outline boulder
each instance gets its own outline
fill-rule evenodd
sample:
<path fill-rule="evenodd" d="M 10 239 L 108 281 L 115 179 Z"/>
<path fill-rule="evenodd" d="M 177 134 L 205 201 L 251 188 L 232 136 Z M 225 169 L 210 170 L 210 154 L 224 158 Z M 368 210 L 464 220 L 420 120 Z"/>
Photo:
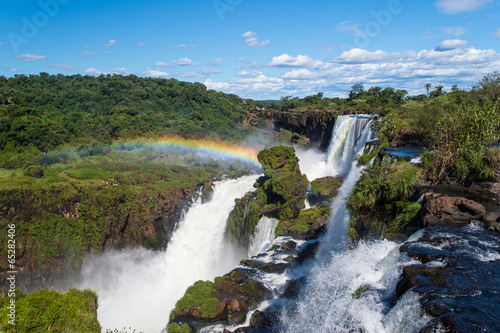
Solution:
<path fill-rule="evenodd" d="M 428 226 L 436 224 L 464 224 L 474 220 L 481 220 L 486 214 L 484 206 L 472 200 L 461 197 L 441 196 L 441 197 L 430 199 L 424 207 L 424 219 L 423 217 L 424 226 Z"/>
<path fill-rule="evenodd" d="M 500 213 L 489 212 L 483 219 L 483 222 L 486 224 L 489 231 L 500 232 Z"/>
<path fill-rule="evenodd" d="M 342 177 L 334 178 L 336 177 L 326 176 L 328 177 L 319 178 L 315 180 L 311 183 L 311 192 L 313 195 L 327 197 L 332 198 L 336 196 L 339 189 L 343 183 L 346 177 Z"/>

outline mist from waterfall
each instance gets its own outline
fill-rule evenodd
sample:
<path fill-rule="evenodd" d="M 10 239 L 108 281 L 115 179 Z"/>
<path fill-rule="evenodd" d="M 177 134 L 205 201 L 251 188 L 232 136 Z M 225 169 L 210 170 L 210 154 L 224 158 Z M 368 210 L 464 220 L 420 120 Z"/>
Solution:
<path fill-rule="evenodd" d="M 225 274 L 237 265 L 246 254 L 234 250 L 225 240 L 225 234 L 227 218 L 235 204 L 234 200 L 252 190 L 258 176 L 245 176 L 236 180 L 227 180 L 215 183 L 212 200 L 206 203 L 196 202 L 187 212 L 175 231 L 165 252 L 155 252 L 142 249 L 133 249 L 109 252 L 102 255 L 89 257 L 84 264 L 81 273 L 83 282 L 79 288 L 88 288 L 96 291 L 99 297 L 98 317 L 104 333 L 107 329 L 121 329 L 130 327 L 138 332 L 160 332 L 167 324 L 170 311 L 174 308 L 176 301 L 181 298 L 188 287 L 198 280 L 211 280 L 217 276 Z"/>

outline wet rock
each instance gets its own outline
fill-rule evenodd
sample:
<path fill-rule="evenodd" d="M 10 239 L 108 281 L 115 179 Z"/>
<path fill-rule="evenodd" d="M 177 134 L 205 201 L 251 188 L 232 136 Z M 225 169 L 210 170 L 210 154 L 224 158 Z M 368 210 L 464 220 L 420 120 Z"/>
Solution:
<path fill-rule="evenodd" d="M 241 311 L 237 311 L 239 312 L 235 312 L 228 314 L 228 324 L 231 325 L 235 325 L 243 323 L 245 321 L 246 313 L 247 312 Z"/>
<path fill-rule="evenodd" d="M 489 212 L 483 219 L 483 221 L 487 226 L 488 231 L 500 232 L 500 213 Z"/>
<path fill-rule="evenodd" d="M 316 251 L 320 244 L 320 242 L 312 242 L 314 243 L 309 243 L 299 254 L 297 260 L 297 264 L 301 264 L 308 259 L 314 258 Z"/>
<path fill-rule="evenodd" d="M 284 292 L 281 296 L 282 298 L 291 299 L 297 299 L 300 291 L 303 284 L 306 280 L 306 277 L 300 277 L 302 278 L 287 281 Z"/>
<path fill-rule="evenodd" d="M 398 299 L 407 291 L 413 287 L 424 284 L 429 284 L 444 285 L 448 282 L 444 275 L 449 269 L 445 267 L 430 267 L 418 265 L 413 266 L 408 266 L 403 268 L 402 278 L 398 283 L 396 287 L 396 295 Z"/>
<path fill-rule="evenodd" d="M 297 244 L 295 241 L 291 240 L 282 244 L 281 249 L 286 250 L 291 250 L 296 248 Z"/>
<path fill-rule="evenodd" d="M 442 196 L 440 197 L 429 200 L 424 207 L 424 216 L 423 221 L 425 226 L 428 226 L 436 224 L 464 224 L 474 220 L 481 220 L 486 214 L 484 206 L 472 200 L 461 197 Z"/>

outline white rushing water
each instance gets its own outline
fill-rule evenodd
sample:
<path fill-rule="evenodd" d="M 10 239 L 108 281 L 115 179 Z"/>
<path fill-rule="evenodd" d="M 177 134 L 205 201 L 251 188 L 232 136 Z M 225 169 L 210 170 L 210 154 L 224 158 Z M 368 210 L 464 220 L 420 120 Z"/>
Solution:
<path fill-rule="evenodd" d="M 264 252 L 269 248 L 273 241 L 275 237 L 275 230 L 277 226 L 279 221 L 277 219 L 271 218 L 265 216 L 260 219 L 254 232 L 254 234 L 251 238 L 249 247 L 248 252 L 248 257 L 252 257 L 262 252 Z"/>
<path fill-rule="evenodd" d="M 212 201 L 203 204 L 198 202 L 191 207 L 175 231 L 165 252 L 156 252 L 139 249 L 109 252 L 103 255 L 90 258 L 84 263 L 82 270 L 83 283 L 79 288 L 89 288 L 97 292 L 99 296 L 98 317 L 104 332 L 108 329 L 131 329 L 137 332 L 159 332 L 166 326 L 170 312 L 189 286 L 198 280 L 211 280 L 215 277 L 226 273 L 236 266 L 242 258 L 241 254 L 235 253 L 224 240 L 227 219 L 235 204 L 234 199 L 241 197 L 247 192 L 252 190 L 258 176 L 245 176 L 236 180 L 226 180 L 215 184 Z"/>
<path fill-rule="evenodd" d="M 296 153 L 299 159 L 299 165 L 301 170 L 308 178 L 311 181 L 315 179 L 327 176 L 346 176 L 350 169 L 354 157 L 364 148 L 364 144 L 371 138 L 372 132 L 370 129 L 370 124 L 371 118 L 364 116 L 360 117 L 348 115 L 340 115 L 335 123 L 330 144 L 325 154 L 313 149 L 297 149 Z"/>

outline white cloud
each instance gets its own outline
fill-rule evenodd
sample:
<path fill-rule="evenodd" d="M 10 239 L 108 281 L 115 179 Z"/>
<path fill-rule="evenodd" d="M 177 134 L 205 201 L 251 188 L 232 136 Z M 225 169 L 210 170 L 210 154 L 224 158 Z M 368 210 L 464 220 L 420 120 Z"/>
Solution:
<path fill-rule="evenodd" d="M 257 37 L 255 32 L 248 31 L 243 34 L 242 35 L 241 37 L 247 38 L 245 42 L 246 42 L 249 47 L 262 47 L 270 43 L 270 41 L 268 40 L 263 41 L 259 41 Z"/>
<path fill-rule="evenodd" d="M 161 62 L 156 62 L 154 66 L 157 67 L 172 67 L 172 65 L 171 64 L 160 61 Z"/>
<path fill-rule="evenodd" d="M 455 49 L 464 47 L 468 45 L 468 42 L 463 40 L 455 39 L 449 39 L 443 41 L 439 43 L 438 48 L 437 46 L 436 51 L 446 51 L 453 50 Z"/>
<path fill-rule="evenodd" d="M 446 14 L 455 14 L 461 12 L 470 12 L 481 8 L 489 4 L 494 2 L 494 0 L 439 0 L 434 4 L 440 11 Z"/>
<path fill-rule="evenodd" d="M 64 70 L 69 71 L 74 70 L 74 68 L 68 65 L 64 64 L 52 64 L 45 66 L 48 68 L 58 68 L 60 70 Z"/>
<path fill-rule="evenodd" d="M 141 73 L 142 76 L 149 77 L 171 77 L 172 75 L 166 72 L 155 70 L 149 70 L 151 71 L 146 71 Z"/>
<path fill-rule="evenodd" d="M 198 77 L 198 74 L 195 72 L 188 72 L 184 73 L 181 77 L 186 78 Z"/>
<path fill-rule="evenodd" d="M 320 75 L 317 73 L 313 73 L 307 69 L 302 68 L 300 69 L 294 69 L 291 71 L 284 74 L 280 76 L 285 79 L 309 79 L 316 78 Z"/>
<path fill-rule="evenodd" d="M 328 63 L 304 55 L 299 62 L 299 57 L 281 56 L 273 58 L 273 63 L 283 68 L 291 68 L 277 77 L 263 71 L 242 70 L 233 78 L 226 81 L 218 81 L 210 79 L 205 82 L 208 88 L 236 94 L 245 98 L 264 99 L 273 99 L 288 95 L 305 96 L 322 91 L 329 97 L 340 96 L 345 97 L 347 92 L 354 83 L 363 83 L 367 88 L 371 86 L 391 87 L 408 90 L 412 94 L 420 94 L 425 93 L 424 84 L 430 82 L 434 85 L 442 83 L 448 91 L 454 83 L 464 88 L 472 86 L 483 76 L 500 68 L 500 54 L 492 49 L 478 49 L 468 46 L 441 51 L 433 50 L 410 51 L 393 53 L 380 50 L 371 52 L 363 49 L 354 49 L 343 53 Z M 455 46 L 462 44 L 457 42 Z"/>
<path fill-rule="evenodd" d="M 47 59 L 44 55 L 30 54 L 20 54 L 15 57 L 17 58 L 28 62 L 35 61 L 45 60 Z"/>
<path fill-rule="evenodd" d="M 97 55 L 95 54 L 97 53 L 93 52 L 88 51 L 88 46 L 85 46 L 83 52 L 82 50 L 82 55 Z"/>
<path fill-rule="evenodd" d="M 95 75 L 100 75 L 104 73 L 104 72 L 101 71 L 97 69 L 93 68 L 88 68 L 85 72 L 86 74 Z"/>
<path fill-rule="evenodd" d="M 180 44 L 176 46 L 178 47 L 177 48 L 187 49 L 188 48 L 195 48 L 198 46 L 194 44 L 189 45 L 187 44 Z"/>
<path fill-rule="evenodd" d="M 500 39 L 500 28 L 496 30 L 493 34 L 493 38 L 496 39 Z"/>
<path fill-rule="evenodd" d="M 194 61 L 188 58 L 182 58 L 178 60 L 176 60 L 172 63 L 179 65 L 180 66 L 197 66 L 201 64 L 199 63 Z"/>
<path fill-rule="evenodd" d="M 105 54 L 109 55 L 116 54 L 116 52 L 112 51 L 107 51 Z"/>
<path fill-rule="evenodd" d="M 240 72 L 235 74 L 238 76 L 245 77 L 257 77 L 261 75 L 262 75 L 262 73 L 258 71 L 249 71 L 243 70 Z"/>
<path fill-rule="evenodd" d="M 344 21 L 337 24 L 336 30 L 341 31 L 349 35 L 354 36 L 361 36 L 366 34 L 361 30 L 360 25 L 361 24 L 351 21 Z"/>
<path fill-rule="evenodd" d="M 208 77 L 209 75 L 218 74 L 222 72 L 220 69 L 214 69 L 206 68 L 199 71 L 200 75 L 200 77 Z"/>
<path fill-rule="evenodd" d="M 223 61 L 223 59 L 219 58 L 217 58 L 215 59 L 211 61 L 210 61 L 209 65 L 212 66 L 219 66 Z"/>
<path fill-rule="evenodd" d="M 3 45 L 2 41 L 1 43 L 0 41 L 0 45 Z"/>
<path fill-rule="evenodd" d="M 143 46 L 147 43 L 143 42 L 140 42 L 136 45 L 139 47 Z"/>
<path fill-rule="evenodd" d="M 122 68 L 117 68 L 112 72 L 114 73 L 126 76 L 126 75 L 130 75 L 131 74 L 130 70 L 124 67 L 120 67 Z"/>
<path fill-rule="evenodd" d="M 299 55 L 296 57 L 286 54 L 281 55 L 273 58 L 272 62 L 267 65 L 273 67 L 292 67 L 313 68 L 328 68 L 330 65 L 320 60 L 315 60 L 305 55 Z"/>
<path fill-rule="evenodd" d="M 5 71 L 8 72 L 18 72 L 18 69 L 14 68 L 10 69 L 6 68 Z"/>
<path fill-rule="evenodd" d="M 112 39 L 110 40 L 109 40 L 107 44 L 104 46 L 108 47 L 112 47 L 115 43 L 116 45 L 117 41 Z"/>

